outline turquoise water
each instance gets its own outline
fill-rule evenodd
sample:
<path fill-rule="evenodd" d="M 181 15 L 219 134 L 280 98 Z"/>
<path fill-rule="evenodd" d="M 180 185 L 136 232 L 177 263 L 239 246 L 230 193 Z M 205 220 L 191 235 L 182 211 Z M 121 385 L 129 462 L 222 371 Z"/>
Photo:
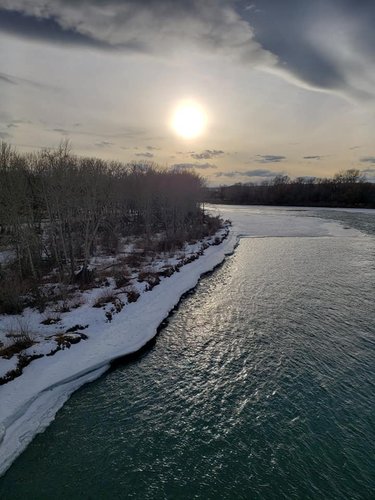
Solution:
<path fill-rule="evenodd" d="M 119 498 L 152 499 L 168 498 L 231 499 L 371 499 L 375 490 L 374 458 L 375 454 L 375 340 L 375 291 L 374 238 L 277 238 L 243 239 L 233 256 L 210 276 L 201 281 L 194 294 L 185 299 L 158 338 L 155 346 L 135 361 L 118 367 L 73 395 L 47 430 L 36 438 L 0 481 L 0 499 L 74 499 Z M 346 215 L 345 224 L 356 226 L 357 222 Z"/>

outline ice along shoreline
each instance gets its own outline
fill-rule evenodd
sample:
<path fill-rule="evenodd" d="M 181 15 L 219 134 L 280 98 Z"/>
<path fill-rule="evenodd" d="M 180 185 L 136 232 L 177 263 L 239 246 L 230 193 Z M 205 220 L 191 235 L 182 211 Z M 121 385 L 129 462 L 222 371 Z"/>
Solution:
<path fill-rule="evenodd" d="M 57 412 L 69 398 L 73 392 L 83 385 L 96 379 L 106 372 L 114 361 L 136 353 L 156 337 L 163 323 L 185 294 L 195 288 L 200 278 L 214 269 L 233 251 L 238 241 L 238 236 L 234 230 L 230 230 L 227 237 L 219 245 L 209 246 L 197 260 L 183 266 L 180 271 L 165 279 L 153 290 L 141 294 L 137 302 L 129 304 L 123 314 L 118 315 L 124 321 L 107 324 L 100 336 L 95 336 L 88 342 L 82 342 L 71 349 L 58 352 L 52 357 L 38 359 L 26 367 L 23 375 L 0 387 L 0 476 L 4 473 L 38 433 L 42 432 L 53 420 Z"/>

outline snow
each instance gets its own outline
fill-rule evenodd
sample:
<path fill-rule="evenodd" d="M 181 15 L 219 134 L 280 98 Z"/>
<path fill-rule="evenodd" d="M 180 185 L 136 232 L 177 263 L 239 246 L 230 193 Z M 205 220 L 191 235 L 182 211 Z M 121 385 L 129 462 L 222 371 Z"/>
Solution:
<path fill-rule="evenodd" d="M 11 463 L 25 448 L 36 434 L 43 431 L 53 419 L 55 414 L 74 391 L 82 385 L 99 376 L 108 369 L 110 361 L 123 355 L 137 351 L 156 335 L 158 326 L 178 302 L 181 296 L 196 285 L 201 274 L 213 268 L 223 260 L 226 254 L 232 252 L 236 241 L 236 236 L 233 231 L 222 245 L 208 247 L 200 258 L 180 268 L 179 272 L 161 280 L 160 284 L 151 291 L 142 293 L 137 302 L 127 304 L 122 312 L 114 315 L 111 323 L 106 322 L 103 308 L 97 309 L 92 307 L 94 300 L 103 292 L 103 288 L 90 290 L 84 293 L 85 302 L 82 306 L 62 315 L 61 323 L 46 326 L 40 325 L 41 315 L 35 311 L 28 310 L 24 312 L 23 317 L 16 317 L 12 322 L 26 321 L 29 329 L 38 343 L 26 350 L 27 354 L 46 354 L 55 348 L 56 342 L 52 340 L 46 340 L 49 336 L 34 332 L 45 329 L 50 337 L 78 324 L 90 326 L 82 332 L 88 335 L 88 340 L 84 340 L 68 349 L 60 350 L 53 355 L 34 360 L 24 370 L 22 375 L 0 387 L 0 474 L 4 473 Z M 200 248 L 197 243 L 186 248 L 187 254 L 192 253 Z M 135 283 L 139 291 L 144 292 L 145 283 Z M 177 259 L 166 259 L 166 264 Z M 0 365 L 4 362 L 0 358 Z"/>
<path fill-rule="evenodd" d="M 17 364 L 17 361 L 15 357 L 14 357 L 10 359 L 2 359 L 0 365 L 0 377 L 2 377 L 8 373 L 10 371 L 16 368 Z"/>
<path fill-rule="evenodd" d="M 36 336 L 38 343 L 28 349 L 29 354 L 47 354 L 56 343 L 52 336 L 75 325 L 90 326 L 82 331 L 89 337 L 68 349 L 60 350 L 52 356 L 45 356 L 32 362 L 24 370 L 23 374 L 10 382 L 0 386 L 0 475 L 5 472 L 18 455 L 23 451 L 37 433 L 42 432 L 54 418 L 56 413 L 75 390 L 84 384 L 100 376 L 108 369 L 110 361 L 138 350 L 156 335 L 159 324 L 165 319 L 184 293 L 195 287 L 201 275 L 211 270 L 224 260 L 225 256 L 232 253 L 240 237 L 322 236 L 331 237 L 363 237 L 362 233 L 353 229 L 346 229 L 340 224 L 313 217 L 300 217 L 297 210 L 251 207 L 208 206 L 210 213 L 219 213 L 225 218 L 232 220 L 233 224 L 228 236 L 220 245 L 208 247 L 200 258 L 186 265 L 170 277 L 162 279 L 159 285 L 140 296 L 137 302 L 127 304 L 119 314 L 114 314 L 111 323 L 106 322 L 102 309 L 93 308 L 92 304 L 103 289 L 89 290 L 83 294 L 85 303 L 76 309 L 61 315 L 61 322 L 53 325 L 40 326 L 41 314 L 28 310 L 24 314 L 31 330 L 44 330 Z M 189 253 L 198 250 L 198 244 L 185 249 Z M 137 285 L 139 292 L 144 292 L 144 282 Z"/>

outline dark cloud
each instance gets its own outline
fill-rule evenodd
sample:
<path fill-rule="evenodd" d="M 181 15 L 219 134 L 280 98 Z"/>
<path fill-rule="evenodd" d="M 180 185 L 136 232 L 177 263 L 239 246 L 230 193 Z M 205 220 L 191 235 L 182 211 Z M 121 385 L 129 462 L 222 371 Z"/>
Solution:
<path fill-rule="evenodd" d="M 150 53 L 171 52 L 179 47 L 198 46 L 214 52 L 220 52 L 254 64 L 271 64 L 275 62 L 275 58 L 261 47 L 255 39 L 251 28 L 234 9 L 232 0 L 135 0 L 90 0 L 33 0 L 0 0 L 0 29 L 6 32 L 29 38 L 43 39 L 57 43 L 94 46 L 100 48 L 127 50 Z"/>
<path fill-rule="evenodd" d="M 206 149 L 208 150 L 203 151 L 200 153 L 194 153 L 196 152 L 191 153 L 191 157 L 197 160 L 204 159 L 209 159 L 220 156 L 224 154 L 224 151 L 220 150 L 210 150 Z"/>
<path fill-rule="evenodd" d="M 362 157 L 360 160 L 361 162 L 366 163 L 370 163 L 375 164 L 375 156 L 371 156 L 367 157 Z"/>
<path fill-rule="evenodd" d="M 11 134 L 10 134 L 6 132 L 0 132 L 0 138 L 2 139 L 6 139 L 12 137 Z"/>
<path fill-rule="evenodd" d="M 23 38 L 40 40 L 44 40 L 50 43 L 91 46 L 102 49 L 109 49 L 108 44 L 99 41 L 92 37 L 80 33 L 73 30 L 64 29 L 54 18 L 45 18 L 31 15 L 17 10 L 14 4 L 15 10 L 4 10 L 0 0 L 0 31 L 10 34 L 13 34 Z"/>
<path fill-rule="evenodd" d="M 285 156 L 279 155 L 257 155 L 255 161 L 259 163 L 278 163 L 283 161 L 287 158 Z"/>
<path fill-rule="evenodd" d="M 217 167 L 216 165 L 208 163 L 199 164 L 197 163 L 177 163 L 179 164 L 174 164 L 170 167 L 176 170 L 195 169 L 199 169 L 203 170 L 208 169 L 216 169 Z"/>
<path fill-rule="evenodd" d="M 153 158 L 154 156 L 155 155 L 150 152 L 142 152 L 141 153 L 137 153 L 134 155 L 138 157 Z"/>
<path fill-rule="evenodd" d="M 217 177 L 255 177 L 268 178 L 272 178 L 279 175 L 283 175 L 283 172 L 277 172 L 266 169 L 256 169 L 252 170 L 242 171 L 237 171 L 219 172 L 214 175 Z"/>
<path fill-rule="evenodd" d="M 373 59 L 375 43 L 375 2 L 371 0 L 256 0 L 249 4 L 247 0 L 135 0 L 34 0 L 0 0 L 0 30 L 14 35 L 56 43 L 94 47 L 99 49 L 124 50 L 155 54 L 166 53 L 183 47 L 196 46 L 210 52 L 219 53 L 248 65 L 259 65 L 269 70 L 275 70 L 299 85 L 336 92 L 362 99 L 375 99 L 374 84 Z M 13 84 L 12 79 L 0 75 L 0 81 Z"/>
<path fill-rule="evenodd" d="M 321 155 L 312 155 L 310 156 L 304 156 L 303 159 L 310 160 L 320 160 L 324 157 Z"/>
<path fill-rule="evenodd" d="M 373 77 L 369 77 L 368 69 L 373 67 L 373 57 L 375 45 L 375 2 L 371 0 L 254 0 L 253 5 L 260 8 L 256 14 L 251 10 L 245 10 L 246 1 L 237 2 L 237 7 L 242 10 L 242 14 L 253 27 L 257 41 L 265 48 L 277 56 L 279 60 L 278 66 L 281 71 L 292 75 L 309 86 L 320 89 L 339 91 L 360 98 L 374 98 Z"/>

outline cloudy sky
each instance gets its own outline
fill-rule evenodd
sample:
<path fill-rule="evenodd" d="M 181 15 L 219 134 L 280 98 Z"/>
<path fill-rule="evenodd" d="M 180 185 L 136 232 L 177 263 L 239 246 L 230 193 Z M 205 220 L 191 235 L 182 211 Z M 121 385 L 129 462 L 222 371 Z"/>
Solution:
<path fill-rule="evenodd" d="M 0 137 L 23 150 L 57 146 L 62 138 L 70 138 L 74 152 L 124 161 L 154 161 L 163 166 L 195 169 L 213 185 L 264 180 L 280 173 L 296 176 L 329 176 L 341 169 L 357 167 L 375 180 L 375 0 L 40 0 L 0 0 Z M 170 124 L 175 110 L 185 99 L 202 109 L 207 123 L 198 137 L 187 139 L 176 133 Z"/>

